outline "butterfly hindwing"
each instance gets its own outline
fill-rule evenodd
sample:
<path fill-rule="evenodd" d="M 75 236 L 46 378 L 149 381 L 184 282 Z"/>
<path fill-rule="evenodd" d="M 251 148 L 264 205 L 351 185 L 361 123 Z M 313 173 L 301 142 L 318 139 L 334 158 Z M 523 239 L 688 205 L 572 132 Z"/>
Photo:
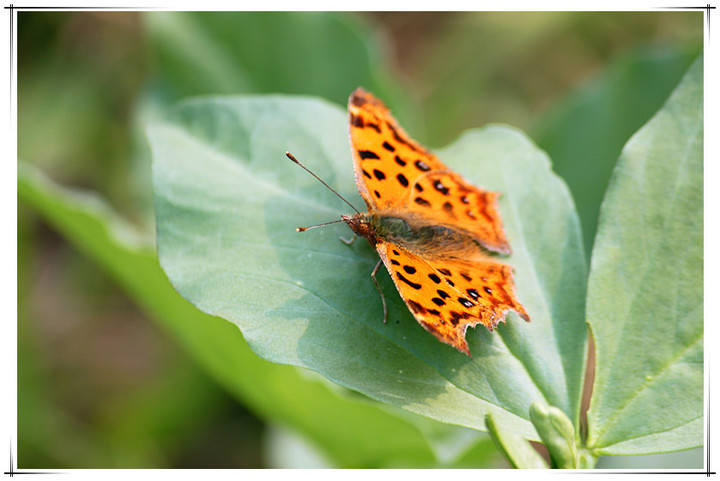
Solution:
<path fill-rule="evenodd" d="M 466 232 L 488 250 L 504 254 L 510 254 L 510 247 L 505 236 L 497 205 L 498 193 L 483 190 L 471 185 L 459 175 L 450 171 L 432 172 L 418 179 L 404 208 L 407 212 L 416 213 L 425 219 L 439 225 L 447 225 Z"/>
<path fill-rule="evenodd" d="M 515 296 L 512 270 L 510 266 L 489 260 L 428 259 L 392 243 L 382 241 L 375 246 L 404 301 L 419 323 L 442 342 L 449 344 L 470 356 L 469 348 L 465 338 L 466 329 L 481 323 L 492 331 L 508 310 L 513 310 L 528 321 L 528 315 Z"/>

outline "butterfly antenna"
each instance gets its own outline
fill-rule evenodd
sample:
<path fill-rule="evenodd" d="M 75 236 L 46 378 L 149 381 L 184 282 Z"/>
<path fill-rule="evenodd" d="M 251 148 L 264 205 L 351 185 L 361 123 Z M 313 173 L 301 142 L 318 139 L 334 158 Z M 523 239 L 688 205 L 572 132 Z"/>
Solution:
<path fill-rule="evenodd" d="M 357 213 L 361 213 L 357 209 L 336 191 L 310 170 L 299 161 L 289 152 L 285 152 L 286 156 L 291 160 L 313 176 L 326 187 L 334 193 Z M 299 229 L 306 230 L 309 228 L 316 227 L 316 226 L 305 228 L 297 228 Z M 335 221 L 329 223 L 339 222 L 341 221 Z M 321 224 L 317 226 L 323 225 L 327 225 L 325 224 Z"/>
<path fill-rule="evenodd" d="M 306 227 L 297 227 L 296 230 L 298 232 L 303 232 L 314 228 L 328 225 L 337 223 L 345 221 L 343 219 L 339 219 L 339 220 L 332 221 Z"/>

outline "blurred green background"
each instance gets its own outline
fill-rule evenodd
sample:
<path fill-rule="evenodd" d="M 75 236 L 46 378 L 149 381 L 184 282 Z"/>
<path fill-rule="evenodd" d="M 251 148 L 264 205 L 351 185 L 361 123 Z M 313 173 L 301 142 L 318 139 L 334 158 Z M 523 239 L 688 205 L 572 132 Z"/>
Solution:
<path fill-rule="evenodd" d="M 387 101 L 412 136 L 432 148 L 454 141 L 462 130 L 500 121 L 523 129 L 552 157 L 554 168 L 569 185 L 580 213 L 587 256 L 591 250 L 600 202 L 621 147 L 660 107 L 703 46 L 702 12 L 549 13 L 288 13 L 18 12 L 18 156 L 63 185 L 98 192 L 112 207 L 147 236 L 153 235 L 150 163 L 142 127 L 182 97 L 209 94 L 289 93 L 320 96 L 343 106 L 353 88 L 362 85 Z M 146 316 L 104 270 L 79 252 L 23 202 L 18 205 L 18 467 L 23 468 L 101 468 L 105 467 L 226 468 L 320 465 L 327 461 L 313 458 L 296 436 L 259 418 L 209 376 L 172 336 Z M 692 467 L 702 463 L 702 452 L 695 451 L 644 458 L 644 467 Z M 602 459 L 598 467 L 628 467 L 634 458 Z M 499 453 L 491 453 L 487 466 L 503 466 Z"/>

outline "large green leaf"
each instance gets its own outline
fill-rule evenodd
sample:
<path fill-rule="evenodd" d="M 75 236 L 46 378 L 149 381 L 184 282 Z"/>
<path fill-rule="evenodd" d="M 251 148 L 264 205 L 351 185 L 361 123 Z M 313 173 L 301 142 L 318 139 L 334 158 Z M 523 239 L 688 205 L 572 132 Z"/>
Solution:
<path fill-rule="evenodd" d="M 183 102 L 169 123 L 158 123 L 148 130 L 152 150 L 159 254 L 162 265 L 176 289 L 201 310 L 231 320 L 239 326 L 252 349 L 267 360 L 307 367 L 369 396 L 442 421 L 484 429 L 484 416 L 491 411 L 499 427 L 535 440 L 537 435 L 527 419 L 529 404 L 536 399 L 561 408 L 571 419 L 577 420 L 585 356 L 584 296 L 585 270 L 578 221 L 566 186 L 551 171 L 548 159 L 518 131 L 499 125 L 471 131 L 437 154 L 475 184 L 504 193 L 499 205 L 515 254 L 506 260 L 516 268 L 517 293 L 533 319 L 529 325 L 511 313 L 495 334 L 482 329 L 468 331 L 473 360 L 439 342 L 416 324 L 385 272 L 379 278 L 388 301 L 390 323 L 383 325 L 380 299 L 369 275 L 378 258 L 364 240 L 349 247 L 337 239 L 349 231 L 341 225 L 296 234 L 294 227 L 336 219 L 348 208 L 325 188 L 286 159 L 283 152 L 290 150 L 356 205 L 362 204 L 353 181 L 345 112 L 323 101 L 301 97 L 271 96 L 266 97 L 217 97 Z"/>
<path fill-rule="evenodd" d="M 554 169 L 567 183 L 575 200 L 582 227 L 586 253 L 590 254 L 595 236 L 600 205 L 613 169 L 623 146 L 628 140 L 663 104 L 697 54 L 697 48 L 683 49 L 670 45 L 664 45 L 637 49 L 614 60 L 602 74 L 571 94 L 540 120 L 534 127 L 532 135 L 553 160 Z"/>
<path fill-rule="evenodd" d="M 261 360 L 251 352 L 237 327 L 224 320 L 201 313 L 176 293 L 161 270 L 153 248 L 146 238 L 139 237 L 96 196 L 69 191 L 53 184 L 32 167 L 21 163 L 18 170 L 18 194 L 21 201 L 34 209 L 78 248 L 108 270 L 150 316 L 174 335 L 217 380 L 258 415 L 271 422 L 287 426 L 307 437 L 337 465 L 348 467 L 415 466 L 433 465 L 436 461 L 449 462 L 478 439 L 462 434 L 463 442 L 455 443 L 453 452 L 447 453 L 449 441 L 459 436 L 446 427 L 404 412 L 399 417 L 374 403 L 328 385 L 327 381 L 312 373 Z M 475 464 L 483 457 L 481 453 L 474 458 Z M 437 438 L 431 445 L 427 443 L 427 438 Z"/>
<path fill-rule="evenodd" d="M 702 58 L 695 62 L 663 108 L 631 139 L 623 150 L 602 206 L 598 234 L 593 253 L 588 296 L 588 319 L 595 339 L 597 352 L 595 384 L 589 416 L 588 445 L 600 454 L 640 454 L 684 449 L 702 445 L 703 369 L 703 155 Z"/>
<path fill-rule="evenodd" d="M 371 31 L 346 12 L 144 12 L 141 17 L 147 34 L 152 76 L 135 105 L 134 130 L 136 149 L 134 160 L 134 182 L 141 187 L 132 200 L 152 210 L 150 156 L 144 132 L 146 123 L 164 115 L 171 106 L 185 97 L 214 94 L 295 93 L 316 95 L 335 102 L 343 102 L 350 91 L 361 86 L 397 99 L 405 96 L 388 73 L 382 61 L 381 48 Z"/>
<path fill-rule="evenodd" d="M 381 89 L 379 48 L 367 30 L 347 14 L 334 12 L 143 12 L 143 19 L 149 37 L 157 84 L 161 86 L 164 94 L 175 100 L 189 96 L 207 94 L 268 93 L 298 93 L 318 95 L 336 102 L 342 102 L 349 92 L 360 84 L 375 90 Z"/>

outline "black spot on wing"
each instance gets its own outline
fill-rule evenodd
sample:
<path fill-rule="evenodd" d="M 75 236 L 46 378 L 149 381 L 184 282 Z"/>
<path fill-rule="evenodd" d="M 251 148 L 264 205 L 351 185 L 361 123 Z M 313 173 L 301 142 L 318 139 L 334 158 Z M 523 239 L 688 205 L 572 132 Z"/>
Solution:
<path fill-rule="evenodd" d="M 440 180 L 436 180 L 434 181 L 433 182 L 433 186 L 436 190 L 444 195 L 449 195 L 449 188 L 444 185 Z"/>
<path fill-rule="evenodd" d="M 378 124 L 368 122 L 367 124 L 366 122 L 366 126 L 373 129 L 378 133 L 381 133 L 381 129 Z"/>
<path fill-rule="evenodd" d="M 406 161 L 405 161 L 399 157 L 400 156 L 395 155 L 394 159 L 397 164 L 401 166 L 405 166 L 406 165 Z"/>
<path fill-rule="evenodd" d="M 459 297 L 458 300 L 461 304 L 468 308 L 474 306 L 475 304 L 471 301 L 465 298 L 461 297 Z"/>
<path fill-rule="evenodd" d="M 368 150 L 360 150 L 359 149 L 358 154 L 362 160 L 371 159 L 379 159 L 379 157 L 375 152 Z"/>
<path fill-rule="evenodd" d="M 413 282 L 404 277 L 401 272 L 396 272 L 397 277 L 402 281 L 414 289 L 419 290 L 422 286 L 419 284 Z"/>
<path fill-rule="evenodd" d="M 405 272 L 409 274 L 413 274 L 416 272 L 416 268 L 412 266 L 404 265 L 403 268 Z"/>
<path fill-rule="evenodd" d="M 395 151 L 395 147 L 389 143 L 387 142 L 383 142 L 382 147 L 386 150 L 390 152 L 394 152 Z"/>
<path fill-rule="evenodd" d="M 396 176 L 396 177 L 398 181 L 403 187 L 407 187 L 409 184 L 409 183 L 406 177 L 401 173 Z"/>
<path fill-rule="evenodd" d="M 375 169 L 374 169 L 373 173 L 376 178 L 380 181 L 384 180 L 386 178 L 385 174 L 381 170 Z"/>
<path fill-rule="evenodd" d="M 351 113 L 350 116 L 350 122 L 352 126 L 359 128 L 364 128 L 364 121 L 363 117 L 359 115 L 355 115 Z"/>
<path fill-rule="evenodd" d="M 441 279 L 436 274 L 432 273 L 427 276 L 434 282 L 437 284 L 441 282 Z"/>
<path fill-rule="evenodd" d="M 420 197 L 416 197 L 414 200 L 415 203 L 422 206 L 428 207 L 432 204 L 426 200 Z"/>
<path fill-rule="evenodd" d="M 430 168 L 426 163 L 421 160 L 417 159 L 414 163 L 417 169 L 421 171 L 426 172 L 430 170 Z"/>
<path fill-rule="evenodd" d="M 433 303 L 434 303 L 439 306 L 442 306 L 446 304 L 445 301 L 440 298 L 436 297 L 435 297 L 431 299 Z"/>
<path fill-rule="evenodd" d="M 413 300 L 408 300 L 407 303 L 411 311 L 416 314 L 423 314 L 427 311 L 426 310 L 422 305 Z"/>
<path fill-rule="evenodd" d="M 466 313 L 459 313 L 451 310 L 450 315 L 450 320 L 453 325 L 457 325 L 458 324 L 460 320 L 465 319 L 470 316 Z"/>

